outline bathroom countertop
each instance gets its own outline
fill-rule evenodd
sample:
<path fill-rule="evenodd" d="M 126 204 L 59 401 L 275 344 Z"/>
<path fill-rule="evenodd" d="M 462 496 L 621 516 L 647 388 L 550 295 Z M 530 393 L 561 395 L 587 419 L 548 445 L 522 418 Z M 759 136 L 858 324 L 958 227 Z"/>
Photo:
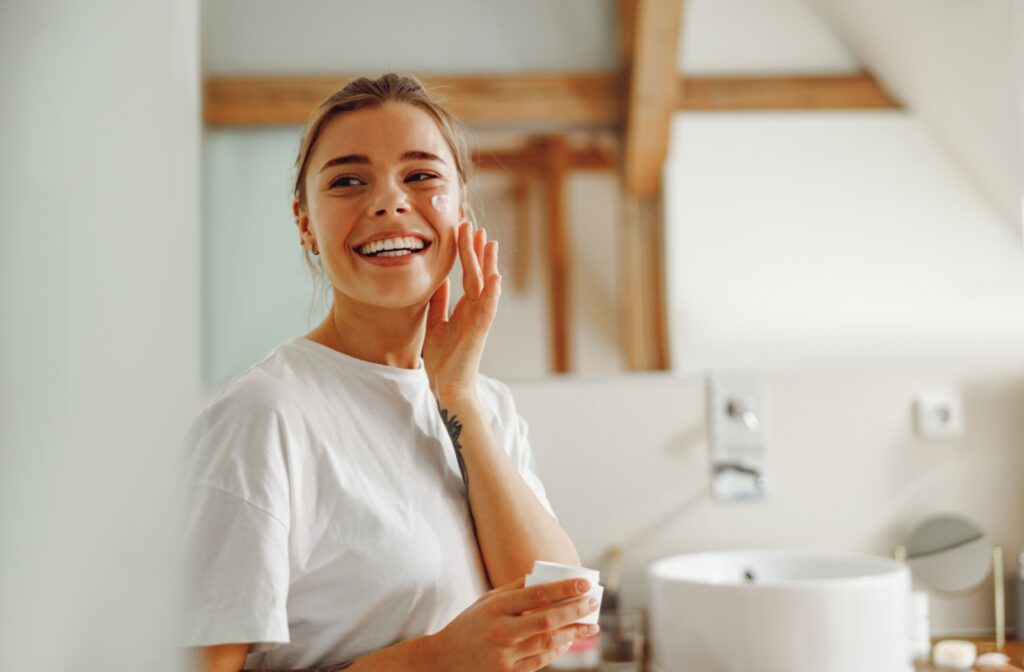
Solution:
<path fill-rule="evenodd" d="M 1010 664 L 1024 669 L 1024 640 L 1007 640 L 1002 652 L 1010 657 Z M 987 652 L 996 650 L 994 642 L 991 638 L 962 637 L 949 636 L 940 639 L 962 639 L 973 642 L 977 645 L 979 655 Z M 915 665 L 915 672 L 949 672 L 948 668 L 939 668 L 926 663 L 922 665 Z M 642 669 L 646 672 L 650 671 L 649 661 L 645 660 Z"/>
<path fill-rule="evenodd" d="M 1019 667 L 1024 667 L 1024 641 L 1018 640 L 1007 640 L 1002 652 L 1010 657 L 1010 664 Z M 979 655 L 987 652 L 996 650 L 993 638 L 962 637 L 944 637 L 940 639 L 962 639 L 976 643 Z M 938 668 L 929 664 L 915 666 L 916 672 L 940 672 L 942 668 Z"/>
<path fill-rule="evenodd" d="M 1010 664 L 1024 669 L 1024 640 L 1007 640 L 1002 652 L 1010 657 Z M 988 652 L 996 650 L 994 641 L 990 638 L 948 636 L 940 639 L 961 639 L 974 642 L 977 646 L 979 655 Z M 939 668 L 929 664 L 917 664 L 914 672 L 949 672 L 949 668 Z M 652 668 L 646 655 L 641 668 L 645 672 L 649 672 Z M 933 643 L 940 640 L 933 640 Z"/>

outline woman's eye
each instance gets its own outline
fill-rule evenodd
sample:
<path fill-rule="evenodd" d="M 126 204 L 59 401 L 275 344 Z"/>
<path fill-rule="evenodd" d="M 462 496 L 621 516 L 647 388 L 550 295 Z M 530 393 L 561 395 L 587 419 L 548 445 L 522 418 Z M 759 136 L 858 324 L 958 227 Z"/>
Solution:
<path fill-rule="evenodd" d="M 438 179 L 437 175 L 430 173 L 422 172 L 418 172 L 409 176 L 407 179 L 408 182 L 420 181 L 424 181 L 432 179 Z"/>
<path fill-rule="evenodd" d="M 357 186 L 363 183 L 359 179 L 353 176 L 343 176 L 338 178 L 331 182 L 330 187 L 340 186 Z"/>

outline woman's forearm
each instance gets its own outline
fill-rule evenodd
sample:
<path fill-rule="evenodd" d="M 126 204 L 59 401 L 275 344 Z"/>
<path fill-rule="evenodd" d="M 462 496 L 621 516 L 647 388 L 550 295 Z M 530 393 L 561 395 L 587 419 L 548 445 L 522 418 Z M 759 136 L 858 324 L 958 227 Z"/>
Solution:
<path fill-rule="evenodd" d="M 579 557 L 574 544 L 556 520 L 546 510 L 523 479 L 516 466 L 494 436 L 481 407 L 475 398 L 439 399 L 439 407 L 464 471 L 472 514 L 474 518 L 479 546 L 492 585 L 501 586 L 529 573 L 535 560 L 544 560 L 579 565 Z"/>

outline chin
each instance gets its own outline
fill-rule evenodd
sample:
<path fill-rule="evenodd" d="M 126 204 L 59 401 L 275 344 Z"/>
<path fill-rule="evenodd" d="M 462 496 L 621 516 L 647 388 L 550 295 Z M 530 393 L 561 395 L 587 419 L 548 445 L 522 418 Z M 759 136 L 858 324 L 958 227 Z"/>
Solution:
<path fill-rule="evenodd" d="M 400 291 L 386 291 L 376 292 L 374 295 L 365 297 L 364 302 L 384 308 L 391 308 L 395 309 L 415 307 L 427 303 L 432 293 L 429 287 L 416 290 L 408 289 L 404 289 Z"/>

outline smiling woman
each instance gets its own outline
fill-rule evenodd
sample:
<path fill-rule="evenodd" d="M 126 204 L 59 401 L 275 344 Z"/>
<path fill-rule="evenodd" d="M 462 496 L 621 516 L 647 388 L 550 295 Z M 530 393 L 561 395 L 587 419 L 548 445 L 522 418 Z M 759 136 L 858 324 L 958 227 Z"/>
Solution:
<path fill-rule="evenodd" d="M 573 580 L 525 588 L 523 579 L 537 559 L 578 564 L 577 550 L 556 519 L 531 462 L 525 426 L 505 385 L 478 373 L 480 358 L 501 296 L 496 244 L 466 219 L 466 155 L 452 119 L 413 78 L 387 75 L 353 82 L 323 102 L 306 129 L 299 153 L 292 211 L 307 261 L 329 286 L 334 300 L 326 318 L 307 335 L 291 337 L 229 383 L 195 421 L 187 434 L 185 544 L 188 555 L 187 646 L 201 647 L 203 669 L 415 669 L 535 670 L 547 664 L 577 637 L 594 635 L 597 627 L 573 623 L 597 607 L 584 599 L 587 583 Z M 449 315 L 449 278 L 457 256 L 462 266 L 463 295 Z"/>

